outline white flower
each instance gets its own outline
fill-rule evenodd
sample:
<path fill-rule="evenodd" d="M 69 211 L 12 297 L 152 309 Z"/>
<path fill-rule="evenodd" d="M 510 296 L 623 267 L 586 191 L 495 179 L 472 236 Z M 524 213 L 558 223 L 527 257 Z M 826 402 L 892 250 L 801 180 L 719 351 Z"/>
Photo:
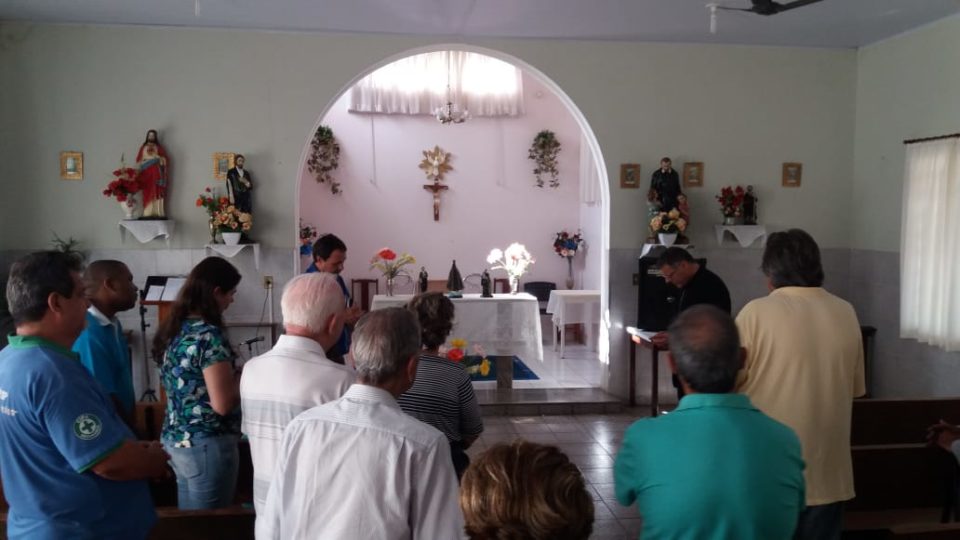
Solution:
<path fill-rule="evenodd" d="M 499 262 L 503 256 L 503 252 L 497 248 L 493 248 L 487 258 L 488 264 L 493 264 Z"/>

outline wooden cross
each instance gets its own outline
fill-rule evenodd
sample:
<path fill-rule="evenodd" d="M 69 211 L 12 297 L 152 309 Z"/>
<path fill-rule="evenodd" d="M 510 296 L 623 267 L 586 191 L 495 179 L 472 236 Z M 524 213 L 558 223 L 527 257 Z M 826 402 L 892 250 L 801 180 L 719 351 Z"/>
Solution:
<path fill-rule="evenodd" d="M 423 189 L 433 192 L 433 205 L 434 221 L 439 221 L 440 196 L 441 192 L 447 190 L 448 186 L 441 184 L 437 181 L 432 184 L 423 185 Z"/>

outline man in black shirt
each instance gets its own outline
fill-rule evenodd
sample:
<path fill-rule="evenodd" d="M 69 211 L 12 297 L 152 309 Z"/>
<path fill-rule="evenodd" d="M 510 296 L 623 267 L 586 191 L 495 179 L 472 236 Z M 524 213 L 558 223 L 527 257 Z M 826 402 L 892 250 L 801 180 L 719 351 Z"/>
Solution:
<path fill-rule="evenodd" d="M 698 304 L 710 304 L 728 313 L 732 312 L 729 292 L 722 279 L 714 273 L 698 263 L 686 250 L 678 247 L 669 247 L 658 258 L 657 264 L 665 281 L 676 288 L 673 304 L 676 310 L 671 317 L 671 321 L 685 309 Z M 659 332 L 650 340 L 660 349 L 669 350 L 667 332 Z M 672 379 L 678 393 L 678 399 L 684 395 L 675 373 Z"/>

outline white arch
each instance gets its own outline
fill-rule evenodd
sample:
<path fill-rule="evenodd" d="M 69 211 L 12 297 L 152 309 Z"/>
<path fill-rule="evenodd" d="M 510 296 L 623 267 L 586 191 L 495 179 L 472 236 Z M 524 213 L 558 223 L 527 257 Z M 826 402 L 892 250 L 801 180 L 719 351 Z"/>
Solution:
<path fill-rule="evenodd" d="M 601 380 L 602 387 L 608 389 L 610 380 L 609 367 L 609 260 L 610 238 L 610 196 L 609 179 L 599 143 L 589 123 L 575 103 L 555 82 L 534 66 L 512 55 L 493 49 L 460 43 L 440 43 L 411 49 L 392 55 L 370 66 L 345 84 L 328 102 L 307 134 L 296 171 L 294 238 L 299 235 L 300 211 L 299 197 L 301 192 L 302 168 L 308 157 L 312 138 L 322 121 L 340 97 L 361 79 L 381 67 L 407 57 L 425 53 L 448 50 L 460 50 L 487 55 L 517 66 L 533 76 L 556 95 L 577 122 L 591 151 L 601 190 L 601 255 L 600 267 L 601 319 L 598 340 L 599 358 L 604 367 Z M 294 274 L 301 272 L 299 254 L 294 253 Z"/>

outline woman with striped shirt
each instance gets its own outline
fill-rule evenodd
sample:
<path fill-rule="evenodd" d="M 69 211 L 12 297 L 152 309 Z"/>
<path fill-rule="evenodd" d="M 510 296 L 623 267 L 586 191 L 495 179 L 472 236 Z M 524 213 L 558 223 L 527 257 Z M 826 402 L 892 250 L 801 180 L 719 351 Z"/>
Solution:
<path fill-rule="evenodd" d="M 439 347 L 445 342 L 453 327 L 454 304 L 440 292 L 429 292 L 414 297 L 407 306 L 419 319 L 423 350 L 420 354 L 415 381 L 412 387 L 398 399 L 400 407 L 408 414 L 436 428 L 445 434 L 450 444 L 451 455 L 459 479 L 470 462 L 465 450 L 482 434 L 483 425 L 478 404 L 469 375 L 461 365 L 445 358 L 439 354 Z"/>

